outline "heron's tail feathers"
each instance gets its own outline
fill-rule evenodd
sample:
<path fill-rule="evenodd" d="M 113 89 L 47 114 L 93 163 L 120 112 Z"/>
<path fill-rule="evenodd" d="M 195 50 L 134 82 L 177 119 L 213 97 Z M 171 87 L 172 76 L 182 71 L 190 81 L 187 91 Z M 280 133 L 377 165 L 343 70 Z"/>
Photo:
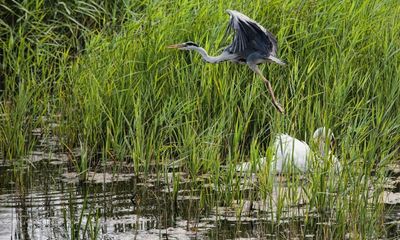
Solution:
<path fill-rule="evenodd" d="M 267 58 L 270 60 L 278 64 L 283 66 L 287 64 L 286 63 L 279 59 L 271 55 Z"/>

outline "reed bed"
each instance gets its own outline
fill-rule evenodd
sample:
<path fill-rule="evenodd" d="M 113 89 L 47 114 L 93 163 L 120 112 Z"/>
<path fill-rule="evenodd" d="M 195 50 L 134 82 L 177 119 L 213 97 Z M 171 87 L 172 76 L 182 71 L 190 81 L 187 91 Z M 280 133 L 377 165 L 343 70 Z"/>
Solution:
<path fill-rule="evenodd" d="M 39 128 L 44 133 L 58 136 L 65 152 L 69 152 L 77 170 L 83 172 L 101 162 L 126 161 L 134 163 L 136 173 L 156 174 L 161 178 L 167 178 L 170 164 L 179 164 L 177 171 L 188 173 L 193 182 L 190 188 L 199 192 L 202 209 L 231 205 L 235 201 L 269 199 L 275 187 L 266 170 L 258 172 L 258 183 L 247 195 L 242 192 L 235 166 L 244 161 L 254 161 L 267 154 L 270 142 L 277 133 L 286 132 L 309 143 L 314 130 L 320 126 L 330 127 L 338 138 L 336 153 L 344 167 L 339 175 L 322 168 L 305 175 L 306 182 L 295 176 L 288 182 L 286 194 L 280 195 L 272 221 L 279 228 L 285 206 L 297 203 L 305 195 L 308 203 L 304 214 L 306 220 L 299 230 L 313 229 L 325 239 L 350 237 L 356 239 L 374 238 L 384 235 L 382 193 L 388 166 L 399 159 L 400 96 L 400 7 L 396 0 L 374 1 L 277 1 L 238 1 L 231 3 L 220 1 L 119 1 L 115 3 L 99 1 L 73 1 L 53 3 L 38 0 L 6 3 L 0 4 L 1 49 L 0 144 L 5 161 L 24 164 L 22 157 L 38 144 L 31 131 Z M 236 9 L 255 19 L 277 36 L 280 48 L 279 56 L 289 64 L 285 67 L 270 64 L 263 67 L 263 72 L 271 81 L 278 99 L 286 110 L 285 116 L 276 111 L 262 81 L 245 66 L 228 63 L 206 64 L 197 54 L 166 49 L 167 45 L 192 40 L 215 54 L 230 42 L 223 42 L 223 34 L 229 21 L 225 9 Z M 179 190 L 179 179 L 175 178 L 174 192 Z M 200 184 L 195 179 L 205 174 L 205 180 Z M 74 149 L 78 149 L 80 154 L 74 158 Z M 58 124 L 55 128 L 48 127 L 50 123 Z"/>

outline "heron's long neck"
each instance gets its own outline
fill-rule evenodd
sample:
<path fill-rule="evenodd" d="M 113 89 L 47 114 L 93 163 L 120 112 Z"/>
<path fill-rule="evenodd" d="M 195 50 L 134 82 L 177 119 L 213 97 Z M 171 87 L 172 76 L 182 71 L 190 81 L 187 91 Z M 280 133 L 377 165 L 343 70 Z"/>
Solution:
<path fill-rule="evenodd" d="M 207 52 L 204 48 L 200 47 L 193 47 L 192 50 L 194 50 L 201 54 L 202 58 L 206 61 L 210 63 L 216 63 L 228 60 L 232 59 L 225 53 L 227 52 L 224 52 L 221 54 L 217 56 L 209 56 Z"/>

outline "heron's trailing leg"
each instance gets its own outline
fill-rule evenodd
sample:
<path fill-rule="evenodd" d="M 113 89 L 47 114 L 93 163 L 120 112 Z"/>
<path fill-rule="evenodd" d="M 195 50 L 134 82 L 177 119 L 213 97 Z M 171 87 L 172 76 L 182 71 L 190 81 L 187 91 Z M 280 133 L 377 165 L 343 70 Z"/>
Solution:
<path fill-rule="evenodd" d="M 247 16 L 237 11 L 231 10 L 227 10 L 230 16 L 230 21 L 226 33 L 226 37 L 229 32 L 234 31 L 232 43 L 224 49 L 222 53 L 218 56 L 209 56 L 203 47 L 201 47 L 195 43 L 190 41 L 179 44 L 170 45 L 168 48 L 174 48 L 182 50 L 193 50 L 198 52 L 206 62 L 212 63 L 216 63 L 224 61 L 229 61 L 237 63 L 247 63 L 249 67 L 261 77 L 265 83 L 271 96 L 274 105 L 281 113 L 285 112 L 283 108 L 276 99 L 270 82 L 263 76 L 257 65 L 268 62 L 273 62 L 282 65 L 286 65 L 283 61 L 276 57 L 278 46 L 275 36 L 258 23 Z"/>
<path fill-rule="evenodd" d="M 274 93 L 274 92 L 270 83 L 270 81 L 265 78 L 260 70 L 257 65 L 253 64 L 249 64 L 250 68 L 256 73 L 260 76 L 266 85 L 271 96 L 273 104 L 277 108 L 279 112 L 284 113 L 284 110 L 280 103 L 276 100 Z"/>

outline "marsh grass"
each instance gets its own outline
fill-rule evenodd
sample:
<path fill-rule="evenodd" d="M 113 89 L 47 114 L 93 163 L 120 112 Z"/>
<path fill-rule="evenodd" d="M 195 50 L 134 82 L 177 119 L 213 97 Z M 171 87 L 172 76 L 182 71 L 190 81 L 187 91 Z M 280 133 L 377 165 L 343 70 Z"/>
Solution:
<path fill-rule="evenodd" d="M 331 127 L 338 138 L 337 154 L 344 168 L 339 175 L 329 171 L 329 162 L 306 177 L 306 183 L 294 176 L 288 184 L 286 193 L 280 196 L 274 218 L 278 227 L 286 205 L 295 204 L 301 197 L 296 189 L 301 188 L 308 199 L 305 216 L 305 229 L 316 228 L 324 238 L 344 237 L 348 233 L 357 238 L 370 238 L 385 234 L 382 225 L 383 206 L 379 201 L 387 165 L 398 160 L 400 112 L 400 63 L 399 58 L 400 40 L 400 9 L 396 1 L 344 1 L 333 4 L 329 1 L 261 1 L 226 3 L 219 1 L 198 2 L 194 1 L 181 1 L 173 4 L 167 1 L 125 1 L 116 4 L 74 1 L 67 3 L 50 4 L 44 1 L 24 1 L 1 5 L 2 16 L 6 16 L 1 22 L 2 65 L 4 88 L 1 94 L 0 145 L 7 161 L 15 161 L 35 147 L 31 129 L 48 127 L 44 119 L 53 118 L 59 125 L 54 132 L 62 142 L 65 151 L 73 153 L 73 149 L 81 149 L 81 157 L 73 157 L 77 170 L 84 172 L 99 161 L 122 161 L 128 159 L 134 163 L 136 172 L 155 173 L 162 178 L 167 177 L 168 168 L 164 167 L 176 162 L 182 164 L 177 171 L 184 171 L 193 179 L 204 173 L 210 175 L 203 184 L 191 184 L 192 190 L 200 190 L 201 208 L 231 205 L 235 201 L 249 197 L 253 200 L 266 199 L 273 193 L 273 175 L 258 173 L 259 183 L 248 196 L 243 195 L 234 165 L 244 161 L 256 162 L 258 158 L 265 155 L 269 142 L 277 133 L 286 132 L 310 143 L 312 132 L 319 126 Z M 274 108 L 263 84 L 246 66 L 223 63 L 217 65 L 205 64 L 196 53 L 173 51 L 164 48 L 170 44 L 192 40 L 203 46 L 213 54 L 225 44 L 222 38 L 228 19 L 224 9 L 237 9 L 257 20 L 277 36 L 280 46 L 279 55 L 288 63 L 288 67 L 273 65 L 263 66 L 263 71 L 271 81 L 278 98 L 286 110 L 286 115 L 279 114 Z M 173 191 L 177 196 L 179 188 L 179 177 L 174 177 Z M 327 221 L 335 224 L 322 226 L 317 224 Z M 217 191 L 211 191 L 205 184 L 214 186 Z M 317 212 L 317 218 L 306 217 Z"/>

